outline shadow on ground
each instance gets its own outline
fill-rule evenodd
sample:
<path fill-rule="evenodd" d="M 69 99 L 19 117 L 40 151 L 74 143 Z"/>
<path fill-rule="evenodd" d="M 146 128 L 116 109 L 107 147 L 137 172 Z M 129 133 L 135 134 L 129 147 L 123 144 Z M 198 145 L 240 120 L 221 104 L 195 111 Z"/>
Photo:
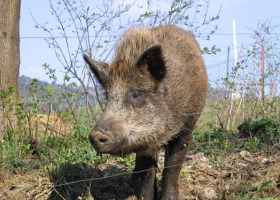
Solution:
<path fill-rule="evenodd" d="M 62 166 L 58 169 L 50 173 L 51 180 L 55 186 L 52 193 L 49 198 L 50 200 L 63 199 L 71 200 L 82 199 L 90 199 L 94 198 L 95 200 L 126 199 L 129 197 L 129 199 L 134 199 L 138 194 L 140 189 L 140 185 L 139 181 L 131 181 L 131 176 L 129 172 L 122 169 L 118 166 L 108 166 L 104 169 L 94 168 L 83 163 L 78 163 L 76 164 L 66 164 Z"/>

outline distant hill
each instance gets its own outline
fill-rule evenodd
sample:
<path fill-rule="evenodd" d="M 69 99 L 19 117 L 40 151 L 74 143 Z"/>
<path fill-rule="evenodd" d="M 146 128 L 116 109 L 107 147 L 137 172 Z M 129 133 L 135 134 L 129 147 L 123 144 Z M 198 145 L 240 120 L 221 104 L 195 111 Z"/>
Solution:
<path fill-rule="evenodd" d="M 23 96 L 25 96 L 29 94 L 29 89 L 31 85 L 33 79 L 29 77 L 23 75 L 19 77 L 19 81 L 18 81 L 20 93 Z M 47 87 L 51 85 L 53 85 L 49 83 L 44 81 L 38 80 L 38 85 L 39 87 L 43 86 Z"/>
<path fill-rule="evenodd" d="M 63 87 L 63 85 L 52 83 L 52 84 L 45 81 L 38 80 L 37 84 L 38 88 L 38 92 L 40 96 L 42 96 L 46 93 L 42 90 L 42 87 L 52 87 L 53 91 L 55 91 L 54 100 L 53 98 L 54 105 L 52 105 L 55 109 L 57 105 L 55 104 L 60 97 L 58 95 L 59 93 L 63 93 L 65 94 L 69 93 L 73 94 L 78 95 L 78 98 L 74 98 L 75 100 L 74 104 L 72 104 L 77 106 L 80 105 L 85 108 L 85 97 L 83 89 L 79 86 L 73 87 Z M 32 88 L 31 83 L 32 85 L 33 79 L 31 78 L 23 75 L 19 77 L 19 82 L 18 80 L 19 86 L 20 94 L 22 97 L 22 101 L 26 103 L 32 101 L 30 95 L 30 88 Z M 89 98 L 92 106 L 93 106 L 97 103 L 97 99 L 95 93 L 94 88 L 90 88 L 89 91 Z M 101 100 L 105 99 L 104 98 L 104 91 L 102 87 L 98 87 L 99 97 L 100 95 Z M 66 100 L 64 99 L 66 101 L 61 103 L 63 104 L 67 104 Z M 46 102 L 41 102 L 39 103 L 43 104 Z"/>
<path fill-rule="evenodd" d="M 79 86 L 75 87 L 66 87 L 66 88 L 59 84 L 52 83 L 52 84 L 45 81 L 38 80 L 37 84 L 38 86 L 38 92 L 42 97 L 44 93 L 41 89 L 43 87 L 47 87 L 51 86 L 55 92 L 56 93 L 60 92 L 61 93 L 67 94 L 68 93 L 78 95 L 78 97 L 75 101 L 73 105 L 76 106 L 82 106 L 82 108 L 86 108 L 85 103 L 86 103 L 83 89 Z M 32 78 L 23 75 L 19 77 L 19 88 L 21 96 L 23 96 L 22 101 L 26 103 L 32 101 L 30 95 L 29 97 L 30 92 L 29 89 L 33 80 Z M 210 99 L 228 99 L 233 98 L 232 95 L 233 95 L 231 91 L 226 91 L 225 88 L 215 88 L 211 87 L 209 88 L 208 97 Z M 90 88 L 89 91 L 89 98 L 92 106 L 94 106 L 98 103 L 94 88 Z M 99 95 L 101 100 L 105 100 L 104 90 L 100 85 L 98 88 Z M 256 96 L 252 94 L 245 93 L 245 98 L 256 98 Z M 59 98 L 57 94 L 55 95 L 54 96 L 54 104 L 52 105 L 55 110 L 57 105 L 55 103 L 58 98 Z M 69 103 L 65 101 L 61 104 L 67 105 Z M 236 95 L 235 93 L 236 98 L 237 98 L 242 95 L 240 94 Z M 41 102 L 42 105 L 45 102 Z"/>

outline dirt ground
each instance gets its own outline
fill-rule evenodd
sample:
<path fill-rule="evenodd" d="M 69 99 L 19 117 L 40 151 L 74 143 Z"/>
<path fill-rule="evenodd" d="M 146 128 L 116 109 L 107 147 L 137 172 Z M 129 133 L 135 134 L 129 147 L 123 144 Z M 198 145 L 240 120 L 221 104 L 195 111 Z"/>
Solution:
<path fill-rule="evenodd" d="M 253 196 L 257 198 L 270 197 L 277 199 L 280 199 L 280 146 L 274 146 L 273 148 L 254 154 L 244 151 L 237 153 L 216 158 L 203 157 L 203 154 L 196 154 L 191 158 L 195 158 L 186 162 L 182 171 L 186 176 L 180 178 L 180 189 L 181 199 L 187 199 L 185 200 L 196 199 L 243 199 L 247 197 Z M 217 162 L 211 165 L 209 161 L 213 159 Z"/>
<path fill-rule="evenodd" d="M 275 145 L 260 152 L 254 154 L 244 151 L 231 154 L 215 156 L 204 156 L 202 152 L 187 156 L 180 177 L 180 200 L 193 200 L 198 199 L 202 200 L 213 199 L 223 199 L 227 200 L 244 199 L 258 199 L 268 197 L 271 199 L 280 199 L 280 145 Z M 130 177 L 132 171 L 119 164 L 109 161 L 109 163 L 99 166 L 90 166 L 80 163 L 63 167 L 57 171 L 51 173 L 47 176 L 43 177 L 39 170 L 35 171 L 26 171 L 0 172 L 0 199 L 74 199 L 93 199 L 97 200 L 124 199 L 130 200 L 137 199 L 140 190 L 140 186 L 137 182 L 132 184 Z M 159 171 L 162 171 L 163 155 L 160 155 L 159 164 Z M 159 172 L 158 179 L 161 178 Z"/>

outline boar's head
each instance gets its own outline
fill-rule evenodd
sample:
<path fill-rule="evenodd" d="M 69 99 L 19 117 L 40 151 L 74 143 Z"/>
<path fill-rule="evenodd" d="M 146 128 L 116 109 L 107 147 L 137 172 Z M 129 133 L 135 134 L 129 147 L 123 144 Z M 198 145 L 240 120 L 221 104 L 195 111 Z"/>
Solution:
<path fill-rule="evenodd" d="M 107 97 L 107 105 L 102 117 L 97 123 L 94 129 L 89 136 L 90 141 L 97 152 L 121 155 L 133 152 L 146 151 L 159 148 L 169 140 L 169 124 L 172 120 L 167 107 L 165 103 L 166 89 L 164 89 L 163 84 L 166 74 L 166 68 L 162 49 L 160 45 L 152 45 L 141 37 L 137 37 L 136 41 L 131 41 L 123 42 L 117 49 L 117 54 L 111 65 L 91 60 L 88 56 L 84 55 L 84 59 L 88 63 L 90 68 L 98 80 L 103 86 L 106 91 Z"/>

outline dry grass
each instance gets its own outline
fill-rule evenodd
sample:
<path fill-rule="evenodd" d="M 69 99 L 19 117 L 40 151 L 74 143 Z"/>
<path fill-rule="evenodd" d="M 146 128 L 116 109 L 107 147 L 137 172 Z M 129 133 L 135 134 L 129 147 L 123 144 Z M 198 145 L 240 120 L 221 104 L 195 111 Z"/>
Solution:
<path fill-rule="evenodd" d="M 212 188 L 219 199 L 231 200 L 244 199 L 258 199 L 266 197 L 270 197 L 275 199 L 280 198 L 280 147 L 276 145 L 268 149 L 252 154 L 246 152 L 223 155 L 218 156 L 198 154 L 188 156 L 182 170 L 180 178 L 180 200 L 198 200 L 201 193 L 205 188 Z M 113 158 L 109 159 L 113 166 L 109 163 L 96 167 L 80 163 L 74 164 L 68 164 L 49 173 L 42 172 L 37 170 L 21 172 L 1 172 L 0 177 L 0 199 L 85 199 L 135 199 L 139 191 L 139 185 L 130 181 L 130 169 L 126 169 L 123 165 L 117 163 Z M 158 166 L 162 169 L 162 164 L 160 161 Z"/>
<path fill-rule="evenodd" d="M 49 179 L 46 175 L 38 171 L 32 170 L 33 171 L 25 172 L 17 172 L 15 171 L 11 172 L 5 171 L 0 173 L 1 180 L 0 189 L 0 199 L 14 200 L 19 199 L 25 200 L 30 199 L 43 200 L 48 199 L 48 198 L 52 192 L 52 184 Z"/>
<path fill-rule="evenodd" d="M 33 132 L 37 135 L 45 135 L 49 136 L 62 137 L 66 135 L 74 133 L 74 131 L 73 122 L 70 120 L 64 120 L 59 116 L 56 114 L 52 114 L 48 115 L 44 114 L 39 114 L 37 115 L 32 117 L 31 122 L 31 124 L 34 124 L 33 128 Z"/>

